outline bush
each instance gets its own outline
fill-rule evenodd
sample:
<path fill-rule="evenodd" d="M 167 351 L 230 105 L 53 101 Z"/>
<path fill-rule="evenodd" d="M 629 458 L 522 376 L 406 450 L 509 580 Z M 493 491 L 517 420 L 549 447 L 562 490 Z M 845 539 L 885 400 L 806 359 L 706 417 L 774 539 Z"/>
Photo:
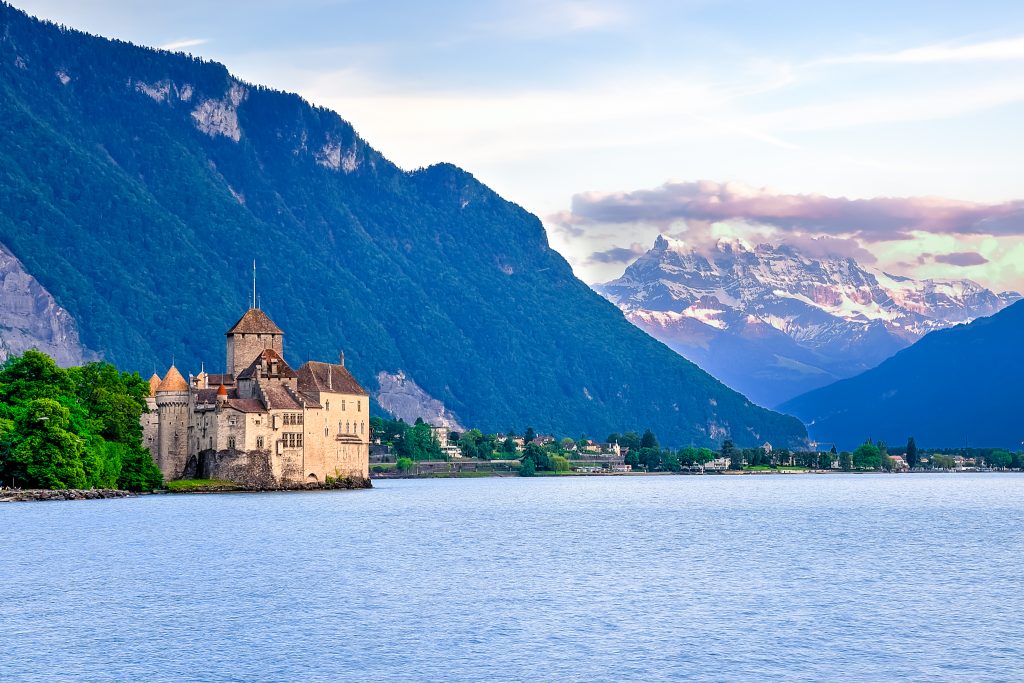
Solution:
<path fill-rule="evenodd" d="M 527 458 L 523 460 L 519 469 L 519 476 L 530 477 L 535 476 L 536 472 L 536 467 L 532 458 Z"/>

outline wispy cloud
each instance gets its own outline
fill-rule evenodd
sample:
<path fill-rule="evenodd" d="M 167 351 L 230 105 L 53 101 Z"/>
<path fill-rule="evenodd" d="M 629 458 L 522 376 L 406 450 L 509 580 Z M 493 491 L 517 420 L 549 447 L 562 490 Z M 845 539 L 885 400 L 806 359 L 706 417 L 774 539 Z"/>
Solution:
<path fill-rule="evenodd" d="M 968 44 L 945 43 L 882 53 L 864 53 L 821 59 L 818 64 L 919 64 L 986 61 L 1009 61 L 1024 60 L 1024 37 L 1013 38 Z"/>
<path fill-rule="evenodd" d="M 185 49 L 202 45 L 207 43 L 208 39 L 190 38 L 167 43 L 159 46 L 159 49 L 170 51 L 180 51 Z"/>
<path fill-rule="evenodd" d="M 592 253 L 587 260 L 592 263 L 616 264 L 623 264 L 631 262 L 638 256 L 646 252 L 649 248 L 637 242 L 633 242 L 629 247 L 612 247 L 608 249 Z"/>

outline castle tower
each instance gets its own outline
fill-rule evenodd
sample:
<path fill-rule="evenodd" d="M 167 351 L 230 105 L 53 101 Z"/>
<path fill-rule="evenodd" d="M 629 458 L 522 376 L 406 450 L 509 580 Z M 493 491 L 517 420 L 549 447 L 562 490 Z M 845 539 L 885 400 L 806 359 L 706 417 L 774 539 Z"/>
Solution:
<path fill-rule="evenodd" d="M 170 480 L 182 477 L 188 458 L 189 388 L 188 383 L 173 364 L 167 374 L 156 389 L 155 398 L 159 421 L 158 447 L 155 459 L 165 479 Z"/>
<path fill-rule="evenodd" d="M 226 371 L 234 377 L 249 366 L 256 357 L 265 349 L 272 349 L 283 357 L 283 332 L 261 309 L 253 308 L 247 311 L 226 334 L 227 340 L 227 358 Z"/>

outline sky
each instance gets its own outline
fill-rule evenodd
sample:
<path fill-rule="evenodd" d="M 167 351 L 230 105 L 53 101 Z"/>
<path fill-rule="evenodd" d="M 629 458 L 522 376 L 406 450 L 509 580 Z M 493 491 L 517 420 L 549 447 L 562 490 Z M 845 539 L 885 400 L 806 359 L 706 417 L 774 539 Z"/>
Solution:
<path fill-rule="evenodd" d="M 28 13 L 101 35 L 185 52 L 222 62 L 241 79 L 291 91 L 338 112 L 375 148 L 407 170 L 446 160 L 463 167 L 500 194 L 542 217 L 551 242 L 587 283 L 613 279 L 662 232 L 704 249 L 721 237 L 794 244 L 815 254 L 848 255 L 888 272 L 916 277 L 967 277 L 998 290 L 1024 290 L 1024 75 L 1024 3 L 1016 1 L 756 2 L 701 0 L 517 0 L 424 2 L 344 0 L 239 1 L 15 0 Z"/>

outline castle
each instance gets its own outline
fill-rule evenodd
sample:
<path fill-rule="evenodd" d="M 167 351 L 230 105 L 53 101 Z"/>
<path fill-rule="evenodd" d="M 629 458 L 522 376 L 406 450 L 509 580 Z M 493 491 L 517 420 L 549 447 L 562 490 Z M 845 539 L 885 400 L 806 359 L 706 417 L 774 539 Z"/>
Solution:
<path fill-rule="evenodd" d="M 226 373 L 189 375 L 188 381 L 173 364 L 163 378 L 154 374 L 150 381 L 149 413 L 143 416 L 143 439 L 167 480 L 186 478 L 223 479 L 254 488 L 290 488 L 327 484 L 336 479 L 362 484 L 367 481 L 370 432 L 368 394 L 345 367 L 342 353 L 339 363 L 307 362 L 294 371 L 283 358 L 283 332 L 259 307 L 248 310 L 226 333 Z"/>

